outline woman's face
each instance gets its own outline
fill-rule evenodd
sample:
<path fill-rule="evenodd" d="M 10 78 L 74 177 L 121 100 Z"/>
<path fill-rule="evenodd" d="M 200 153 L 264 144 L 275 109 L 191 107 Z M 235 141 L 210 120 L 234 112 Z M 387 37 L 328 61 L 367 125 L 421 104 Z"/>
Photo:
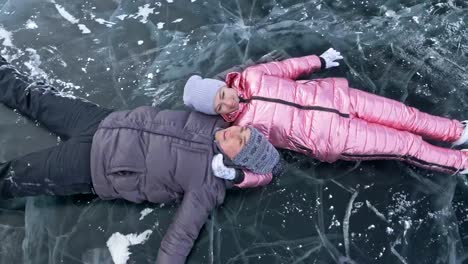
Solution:
<path fill-rule="evenodd" d="M 249 128 L 238 126 L 232 126 L 222 130 L 217 131 L 215 134 L 215 139 L 218 143 L 223 152 L 232 160 L 234 159 L 245 146 L 250 138 L 251 132 Z"/>
<path fill-rule="evenodd" d="M 219 114 L 228 114 L 237 111 L 239 108 L 239 99 L 238 95 L 237 90 L 225 86 L 221 88 L 220 88 L 216 94 L 215 99 L 215 104 L 214 102 L 215 108 L 215 112 Z"/>

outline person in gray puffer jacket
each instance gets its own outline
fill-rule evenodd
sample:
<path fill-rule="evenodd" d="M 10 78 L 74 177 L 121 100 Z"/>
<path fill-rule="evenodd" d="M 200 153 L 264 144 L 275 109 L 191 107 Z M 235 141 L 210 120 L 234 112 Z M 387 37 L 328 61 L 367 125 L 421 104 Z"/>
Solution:
<path fill-rule="evenodd" d="M 91 168 L 92 180 L 95 191 L 102 199 L 111 199 L 122 198 L 135 202 L 149 201 L 156 203 L 164 203 L 176 200 L 182 200 L 180 207 L 161 244 L 157 263 L 184 263 L 186 257 L 190 251 L 197 236 L 212 210 L 223 202 L 225 195 L 225 190 L 231 183 L 214 176 L 210 165 L 215 154 L 222 153 L 234 161 L 241 158 L 244 167 L 255 172 L 272 171 L 279 161 L 279 155 L 275 148 L 255 129 L 235 126 L 224 129 L 227 125 L 218 118 L 214 118 L 194 112 L 161 110 L 151 107 L 141 107 L 131 111 L 114 112 L 103 120 L 94 135 L 91 153 Z"/>
<path fill-rule="evenodd" d="M 0 163 L 0 194 L 3 199 L 39 195 L 70 195 L 82 193 L 94 193 L 103 199 L 124 199 L 138 203 L 146 201 L 157 203 L 181 202 L 173 221 L 162 240 L 157 259 L 158 264 L 175 264 L 184 263 L 201 229 L 212 210 L 223 202 L 226 190 L 237 181 L 242 181 L 241 177 L 235 177 L 228 180 L 215 176 L 212 168 L 220 169 L 214 157 L 222 157 L 239 168 L 249 170 L 255 173 L 268 173 L 279 170 L 279 154 L 257 130 L 247 127 L 229 126 L 221 118 L 188 111 L 161 110 L 153 107 L 141 107 L 128 111 L 112 111 L 78 98 L 63 96 L 54 88 L 44 83 L 34 82 L 0 57 L 0 102 L 28 117 L 38 121 L 50 131 L 61 137 L 62 141 L 56 146 Z"/>

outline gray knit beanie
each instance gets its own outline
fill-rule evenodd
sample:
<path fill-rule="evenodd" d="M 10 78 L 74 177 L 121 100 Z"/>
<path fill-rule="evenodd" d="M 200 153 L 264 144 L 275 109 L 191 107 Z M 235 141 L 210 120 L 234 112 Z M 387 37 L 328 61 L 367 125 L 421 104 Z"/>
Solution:
<path fill-rule="evenodd" d="M 260 174 L 272 173 L 275 166 L 276 166 L 280 159 L 279 153 L 267 139 L 255 128 L 249 127 L 251 134 L 250 138 L 242 150 L 234 157 L 233 162 L 235 165 L 247 168 L 249 170 L 255 173 Z"/>
<path fill-rule="evenodd" d="M 185 84 L 183 98 L 184 104 L 195 109 L 196 110 L 206 114 L 212 115 L 216 115 L 214 102 L 217 91 L 222 87 L 226 85 L 226 83 L 215 79 L 210 79 L 208 78 L 204 79 L 197 75 L 192 75 Z"/>

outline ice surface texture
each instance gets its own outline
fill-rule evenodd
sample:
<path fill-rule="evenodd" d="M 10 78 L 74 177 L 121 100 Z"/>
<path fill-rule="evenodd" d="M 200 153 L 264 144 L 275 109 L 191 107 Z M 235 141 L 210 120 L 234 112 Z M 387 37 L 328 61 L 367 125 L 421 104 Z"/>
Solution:
<path fill-rule="evenodd" d="M 175 0 L 171 1 L 87 0 L 0 0 L 0 53 L 22 70 L 39 79 L 46 79 L 66 94 L 82 97 L 107 107 L 120 109 L 153 104 L 166 108 L 181 109 L 183 82 L 194 72 L 209 76 L 275 49 L 284 49 L 293 56 L 321 53 L 332 46 L 346 57 L 340 67 L 314 76 L 339 76 L 348 78 L 352 86 L 401 101 L 431 113 L 461 119 L 468 119 L 468 3 L 461 0 L 432 1 L 400 0 L 353 1 L 347 0 L 304 1 L 292 0 Z M 414 168 L 403 163 L 382 161 L 376 162 L 322 164 L 301 156 L 283 152 L 290 164 L 288 173 L 266 188 L 230 192 L 223 207 L 214 214 L 203 230 L 187 263 L 265 263 L 460 263 L 467 258 L 468 228 L 468 184 L 466 177 L 445 175 Z M 0 263 L 113 263 L 107 243 L 112 236 L 133 239 L 123 244 L 131 252 L 128 263 L 153 263 L 162 237 L 175 211 L 175 207 L 146 204 L 137 205 L 121 201 L 104 202 L 88 197 L 42 197 L 0 202 Z M 56 144 L 57 138 L 3 106 L 0 110 L 0 153 L 3 160 Z"/>

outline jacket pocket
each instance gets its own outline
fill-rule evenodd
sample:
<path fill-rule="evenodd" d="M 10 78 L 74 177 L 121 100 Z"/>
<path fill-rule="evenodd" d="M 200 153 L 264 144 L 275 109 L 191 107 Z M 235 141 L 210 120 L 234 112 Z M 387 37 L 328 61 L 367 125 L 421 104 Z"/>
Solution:
<path fill-rule="evenodd" d="M 143 171 L 135 168 L 129 167 L 114 167 L 108 171 L 107 177 L 112 181 L 114 190 L 118 193 L 121 194 L 132 192 L 138 192 L 139 188 L 140 180 L 141 174 L 142 176 Z"/>
<path fill-rule="evenodd" d="M 197 181 L 201 183 L 200 178 L 205 178 L 207 174 L 210 174 L 211 170 L 210 164 L 211 160 L 208 163 L 209 152 L 207 149 L 203 149 L 191 146 L 188 146 L 176 143 L 171 144 L 172 149 L 175 153 L 176 160 L 175 165 L 175 177 L 179 178 L 183 182 L 187 185 Z"/>
<path fill-rule="evenodd" d="M 114 145 L 111 153 L 108 154 L 110 158 L 109 162 L 107 163 L 106 174 L 109 179 L 112 183 L 114 188 L 117 193 L 128 192 L 132 191 L 137 192 L 139 189 L 139 184 L 142 179 L 140 179 L 146 172 L 146 168 L 145 145 L 142 139 L 140 132 L 128 129 L 119 129 L 118 134 L 114 138 L 113 142 L 110 143 Z"/>

